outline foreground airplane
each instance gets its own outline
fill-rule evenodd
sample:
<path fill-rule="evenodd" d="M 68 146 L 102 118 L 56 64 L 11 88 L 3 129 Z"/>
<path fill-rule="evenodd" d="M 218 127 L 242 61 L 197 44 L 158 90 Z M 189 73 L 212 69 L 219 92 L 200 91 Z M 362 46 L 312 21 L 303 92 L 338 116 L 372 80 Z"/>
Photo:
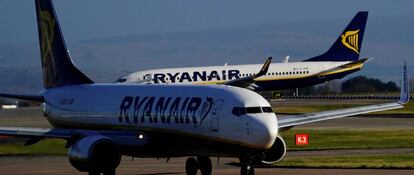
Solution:
<path fill-rule="evenodd" d="M 269 67 L 269 71 L 264 75 L 255 79 L 255 83 L 258 87 L 253 90 L 260 91 L 289 89 L 318 84 L 335 79 L 340 79 L 347 75 L 360 70 L 368 58 L 359 59 L 368 13 L 369 12 L 359 12 L 345 29 L 327 52 L 321 55 L 299 62 L 288 62 L 289 56 L 281 63 L 272 63 Z M 158 84 L 186 84 L 190 83 L 199 84 L 211 84 L 220 83 L 224 84 L 228 81 L 240 78 L 254 75 L 261 66 L 260 64 L 230 65 L 220 66 L 196 67 L 155 69 L 136 72 L 120 78 L 117 82 L 122 83 L 126 82 L 131 83 Z"/>
<path fill-rule="evenodd" d="M 277 118 L 268 102 L 255 92 L 242 88 L 223 85 L 150 85 L 128 84 L 101 84 L 95 83 L 74 66 L 67 50 L 51 0 L 35 0 L 42 64 L 44 90 L 38 95 L 0 94 L 3 97 L 31 100 L 42 102 L 42 109 L 46 118 L 54 128 L 32 128 L 0 127 L 0 135 L 29 138 L 25 145 L 32 145 L 43 139 L 50 138 L 64 139 L 68 148 L 68 158 L 73 167 L 80 171 L 87 172 L 91 175 L 102 174 L 113 175 L 121 160 L 121 154 L 135 157 L 160 158 L 182 157 L 189 156 L 185 166 L 187 175 L 195 175 L 199 169 L 203 175 L 209 175 L 213 172 L 210 157 L 233 157 L 240 158 L 241 164 L 241 175 L 254 175 L 254 165 L 263 163 L 270 164 L 280 161 L 286 153 L 286 144 L 278 132 L 303 124 L 337 118 L 372 112 L 401 108 L 408 102 L 408 88 L 406 66 L 405 67 L 400 101 L 396 102 L 380 104 Z"/>

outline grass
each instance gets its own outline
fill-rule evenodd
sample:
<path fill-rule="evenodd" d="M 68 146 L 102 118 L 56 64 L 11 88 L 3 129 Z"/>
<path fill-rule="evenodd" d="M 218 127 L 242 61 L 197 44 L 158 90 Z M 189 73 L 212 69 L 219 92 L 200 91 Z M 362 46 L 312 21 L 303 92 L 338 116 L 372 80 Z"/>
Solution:
<path fill-rule="evenodd" d="M 52 155 L 65 155 L 67 154 L 67 150 L 68 149 L 64 148 L 65 142 L 64 140 L 52 139 L 47 139 L 49 140 L 44 140 L 36 144 L 29 146 L 23 146 L 24 142 L 23 141 L 19 141 L 0 144 L 0 156 L 32 156 L 47 155 L 51 156 Z"/>
<path fill-rule="evenodd" d="M 364 149 L 387 148 L 410 148 L 414 147 L 414 130 L 400 130 L 368 131 L 360 130 L 356 131 L 342 130 L 294 130 L 294 129 L 282 133 L 283 138 L 284 138 L 288 148 L 288 150 L 292 151 L 299 150 L 317 150 L 340 149 Z M 305 146 L 295 146 L 295 133 L 309 133 L 309 145 Z"/>
<path fill-rule="evenodd" d="M 314 168 L 386 168 L 410 169 L 414 169 L 414 154 L 382 154 L 380 155 L 375 155 L 353 156 L 321 157 L 299 158 L 287 158 L 278 163 L 273 165 L 275 167 L 291 167 Z"/>
<path fill-rule="evenodd" d="M 354 131 L 332 130 L 294 130 L 294 129 L 282 133 L 287 145 L 289 151 L 306 150 L 352 149 L 363 149 L 386 148 L 410 148 L 414 147 L 414 130 L 367 131 Z M 414 153 L 410 154 L 389 154 L 353 156 L 324 156 L 293 158 L 287 158 L 272 166 L 277 167 L 291 167 L 314 168 L 379 168 L 414 169 Z M 67 155 L 67 149 L 64 147 L 65 141 L 56 139 L 49 139 L 27 147 L 23 146 L 23 141 L 18 141 L 0 144 L 0 156 L 52 156 L 56 155 L 63 156 Z M 310 137 L 308 146 L 296 146 L 294 136 L 297 133 L 308 133 Z"/>
<path fill-rule="evenodd" d="M 279 114 L 299 114 L 315 112 L 338 109 L 353 107 L 364 105 L 370 105 L 368 104 L 334 104 L 320 105 L 316 105 L 311 103 L 309 104 L 297 106 L 282 106 L 273 108 L 274 111 Z M 414 114 L 414 102 L 408 102 L 410 103 L 406 104 L 404 108 L 379 112 L 367 114 L 364 115 L 376 115 L 380 114 L 385 115 L 383 114 L 392 115 L 403 115 Z"/>
<path fill-rule="evenodd" d="M 365 131 L 357 130 L 359 131 L 329 130 L 296 130 L 294 129 L 281 133 L 286 142 L 289 151 L 306 150 L 318 150 L 341 149 L 365 149 L 388 148 L 410 148 L 414 147 L 414 130 L 401 130 L 379 131 Z M 28 146 L 23 146 L 24 142 L 20 141 L 0 144 L 0 156 L 17 155 L 15 156 L 24 155 L 66 155 L 67 151 L 64 147 L 65 143 L 63 140 L 53 139 L 47 139 L 49 140 L 44 140 L 34 145 Z M 294 135 L 297 133 L 309 133 L 309 145 L 305 146 L 296 146 Z"/>

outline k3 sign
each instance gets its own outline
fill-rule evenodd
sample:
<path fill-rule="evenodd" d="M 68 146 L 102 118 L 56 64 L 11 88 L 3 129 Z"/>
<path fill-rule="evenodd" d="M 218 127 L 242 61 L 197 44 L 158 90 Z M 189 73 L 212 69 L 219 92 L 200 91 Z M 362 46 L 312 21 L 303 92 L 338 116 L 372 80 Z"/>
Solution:
<path fill-rule="evenodd" d="M 295 134 L 295 141 L 296 145 L 308 145 L 309 143 L 309 134 L 305 133 L 306 134 Z"/>

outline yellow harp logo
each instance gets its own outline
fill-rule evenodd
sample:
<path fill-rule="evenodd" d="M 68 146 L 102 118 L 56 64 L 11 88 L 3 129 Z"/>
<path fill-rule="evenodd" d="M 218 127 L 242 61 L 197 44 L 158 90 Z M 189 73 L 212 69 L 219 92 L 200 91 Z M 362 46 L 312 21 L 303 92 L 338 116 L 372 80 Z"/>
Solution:
<path fill-rule="evenodd" d="M 55 32 L 54 27 L 55 29 L 56 25 L 55 21 L 50 13 L 50 12 L 39 9 L 40 13 L 39 12 L 40 17 L 39 26 L 40 27 L 41 39 L 40 43 L 41 49 L 42 60 L 43 74 L 43 78 L 45 87 L 48 88 L 53 86 L 55 81 L 56 75 L 56 71 L 55 69 L 57 64 L 53 58 L 55 57 L 55 53 L 53 51 L 53 44 L 55 36 Z"/>
<path fill-rule="evenodd" d="M 358 37 L 359 29 L 355 31 L 348 31 L 341 35 L 343 45 L 359 54 L 359 39 Z"/>
<path fill-rule="evenodd" d="M 43 42 L 41 44 L 42 53 L 44 57 L 51 57 L 53 53 L 52 48 L 53 50 L 53 42 L 55 33 L 54 32 L 55 22 L 52 18 L 50 13 L 47 11 L 40 11 L 40 23 L 41 27 L 40 28 L 40 32 L 42 33 L 41 38 Z"/>

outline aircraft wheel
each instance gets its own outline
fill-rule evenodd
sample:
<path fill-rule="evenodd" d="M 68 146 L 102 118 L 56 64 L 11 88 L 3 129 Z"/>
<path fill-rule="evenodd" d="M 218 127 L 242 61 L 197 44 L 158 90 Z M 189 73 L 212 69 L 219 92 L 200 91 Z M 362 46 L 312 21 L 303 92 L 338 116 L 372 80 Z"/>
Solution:
<path fill-rule="evenodd" d="M 247 164 L 243 164 L 241 168 L 241 175 L 254 175 L 255 171 L 254 173 L 254 169 L 253 165 Z"/>
<path fill-rule="evenodd" d="M 201 175 L 211 175 L 212 171 L 212 166 L 211 159 L 209 157 L 203 156 L 199 156 L 201 157 L 197 157 L 197 159 L 200 171 L 201 171 Z"/>
<path fill-rule="evenodd" d="M 196 167 L 198 167 L 197 164 L 197 160 L 195 158 L 191 157 L 187 159 L 186 162 L 185 168 L 186 170 L 186 174 L 189 175 L 196 175 L 197 173 L 198 168 Z"/>

